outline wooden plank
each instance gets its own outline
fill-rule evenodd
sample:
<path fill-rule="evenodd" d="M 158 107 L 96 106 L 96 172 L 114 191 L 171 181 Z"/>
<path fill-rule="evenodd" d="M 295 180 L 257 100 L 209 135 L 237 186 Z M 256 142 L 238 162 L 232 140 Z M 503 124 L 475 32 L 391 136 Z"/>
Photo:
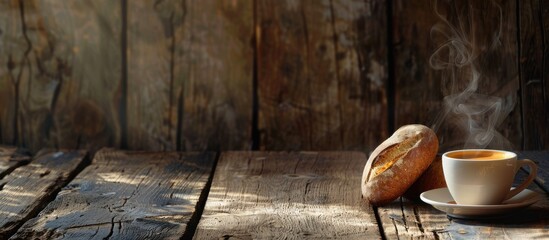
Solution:
<path fill-rule="evenodd" d="M 407 200 L 397 201 L 385 207 L 378 209 L 384 232 L 387 239 L 421 238 L 434 239 L 524 239 L 545 238 L 549 237 L 549 231 L 545 227 L 549 222 L 549 218 L 547 214 L 549 207 L 549 200 L 546 196 L 544 199 L 530 207 L 500 219 L 474 220 L 448 219 L 446 215 L 428 205 L 411 202 Z"/>
<path fill-rule="evenodd" d="M 395 84 L 395 104 L 394 115 L 395 129 L 403 125 L 413 123 L 419 123 L 431 126 L 432 122 L 437 110 L 439 110 L 442 98 L 441 89 L 438 72 L 431 70 L 429 63 L 429 58 L 435 47 L 429 35 L 431 27 L 437 22 L 437 18 L 432 9 L 431 1 L 427 0 L 414 1 L 396 0 L 392 6 L 393 35 L 392 44 L 394 67 L 393 71 Z"/>
<path fill-rule="evenodd" d="M 218 163 L 209 196 L 194 239 L 230 239 L 298 239 L 309 238 L 322 239 L 333 238 L 356 239 L 371 239 L 380 238 L 378 228 L 372 208 L 361 200 L 360 181 L 362 169 L 366 161 L 365 155 L 358 152 L 305 152 L 295 153 L 267 152 L 229 152 L 223 153 Z"/>
<path fill-rule="evenodd" d="M 55 195 L 66 184 L 86 165 L 86 151 L 62 151 L 44 150 L 39 153 L 30 164 L 16 169 L 10 174 L 0 181 L 0 239 L 6 239 L 16 231 L 24 222 L 38 213 Z"/>
<path fill-rule="evenodd" d="M 188 57 L 183 64 L 190 66 L 182 78 L 186 80 L 183 85 L 181 105 L 183 106 L 180 141 L 182 150 L 229 149 L 251 149 L 251 143 L 253 60 L 253 48 L 251 41 L 253 34 L 253 2 L 245 0 L 221 1 L 212 0 L 196 2 L 188 0 L 187 7 L 187 12 L 191 21 L 186 22 L 189 26 L 183 51 L 188 53 Z"/>
<path fill-rule="evenodd" d="M 30 155 L 25 150 L 19 149 L 15 147 L 9 146 L 0 146 L 0 180 L 5 176 L 10 173 L 15 169 L 20 166 L 28 163 L 31 159 Z"/>
<path fill-rule="evenodd" d="M 186 10 L 181 4 L 177 4 L 173 1 L 163 1 L 159 3 L 152 1 L 128 1 L 128 8 L 128 133 L 128 147 L 132 149 L 139 149 L 176 150 L 177 125 L 179 96 L 182 88 L 182 64 L 181 60 L 182 50 L 182 32 L 186 33 L 183 28 L 184 21 L 189 21 Z"/>
<path fill-rule="evenodd" d="M 186 150 L 225 149 L 250 149 L 251 144 L 253 61 L 253 48 L 250 43 L 253 33 L 253 1 L 238 1 L 153 1 L 149 1 L 128 1 L 128 69 L 128 145 L 130 149 Z"/>
<path fill-rule="evenodd" d="M 549 37 L 549 5 L 542 1 L 527 0 L 518 2 L 519 13 L 520 45 L 520 75 L 522 99 L 522 105 L 524 137 L 523 146 L 525 150 L 536 150 L 549 149 L 549 128 L 546 127 L 549 122 L 549 88 Z"/>
<path fill-rule="evenodd" d="M 93 162 L 66 187 L 58 195 L 37 217 L 30 220 L 14 235 L 13 239 L 58 239 L 62 238 L 77 239 L 106 239 L 110 238 L 139 239 L 174 239 L 184 236 L 187 225 L 195 212 L 196 205 L 203 192 L 213 167 L 215 155 L 211 153 L 145 152 L 126 152 L 106 149 L 96 153 Z"/>
<path fill-rule="evenodd" d="M 128 143 L 130 149 L 154 149 L 158 150 L 251 149 L 251 143 L 253 60 L 254 56 L 251 41 L 253 34 L 253 1 L 222 1 L 210 0 L 197 2 L 192 0 L 178 1 L 128 1 L 128 102 Z"/>
<path fill-rule="evenodd" d="M 0 139 L 3 144 L 15 144 L 18 140 L 18 117 L 20 104 L 19 100 L 20 76 L 23 72 L 20 68 L 16 68 L 16 63 L 20 63 L 24 60 L 22 55 L 26 46 L 20 39 L 23 39 L 22 32 L 20 7 L 18 5 L 19 2 L 11 1 L 4 1 L 0 3 L 0 96 Z"/>
<path fill-rule="evenodd" d="M 411 123 L 421 123 L 435 128 L 439 137 L 442 150 L 466 147 L 510 149 L 520 148 L 522 132 L 521 127 L 520 104 L 517 94 L 519 88 L 517 54 L 516 2 L 499 0 L 493 1 L 400 1 L 395 1 L 392 13 L 394 32 L 393 46 L 394 50 L 395 100 L 395 127 Z"/>
<path fill-rule="evenodd" d="M 387 80 L 386 17 L 386 3 L 382 0 L 361 1 L 357 0 L 289 1 L 264 0 L 257 2 L 257 59 L 259 114 L 258 127 L 261 134 L 260 147 L 267 150 L 288 149 L 302 150 L 313 149 L 350 149 L 371 150 L 372 146 L 387 137 L 387 94 L 385 89 Z"/>
<path fill-rule="evenodd" d="M 530 207 L 515 213 L 499 219 L 473 220 L 452 219 L 447 217 L 445 213 L 441 212 L 422 202 L 412 202 L 403 198 L 399 199 L 389 205 L 377 208 L 385 237 L 389 239 L 406 238 L 460 239 L 528 239 L 549 237 L 549 229 L 545 228 L 549 221 L 549 198 L 546 194 L 542 200 Z M 516 183 L 520 182 L 527 177 L 527 172 L 519 171 Z M 547 193 L 536 184 L 532 184 L 529 189 L 542 193 Z"/>
<path fill-rule="evenodd" d="M 104 0 L 97 1 L 87 0 L 66 2 L 52 1 L 3 1 L 0 5 L 0 97 L 0 137 L 3 142 L 26 147 L 35 152 L 44 146 L 73 148 L 78 147 L 95 148 L 106 145 L 117 145 L 119 140 L 118 105 L 121 75 L 120 66 L 120 2 Z"/>
<path fill-rule="evenodd" d="M 414 238 L 418 238 L 423 237 L 428 239 L 443 238 L 447 238 L 445 233 L 437 233 L 437 230 L 443 229 L 450 223 L 445 214 L 440 212 L 425 204 L 418 204 L 399 197 L 395 202 L 377 209 L 381 225 L 382 225 L 384 235 L 387 239 Z"/>

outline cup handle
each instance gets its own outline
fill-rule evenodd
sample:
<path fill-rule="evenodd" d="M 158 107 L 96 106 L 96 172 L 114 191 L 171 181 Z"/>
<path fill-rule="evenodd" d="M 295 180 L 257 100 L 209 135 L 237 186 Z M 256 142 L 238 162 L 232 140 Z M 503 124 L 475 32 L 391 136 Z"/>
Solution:
<path fill-rule="evenodd" d="M 509 199 L 513 197 L 522 191 L 532 183 L 535 178 L 537 174 L 537 166 L 532 160 L 526 159 L 521 159 L 523 160 L 518 160 L 517 172 L 519 171 L 521 167 L 526 165 L 530 167 L 530 172 L 528 178 L 522 183 L 520 185 L 509 192 L 506 197 L 505 200 Z"/>

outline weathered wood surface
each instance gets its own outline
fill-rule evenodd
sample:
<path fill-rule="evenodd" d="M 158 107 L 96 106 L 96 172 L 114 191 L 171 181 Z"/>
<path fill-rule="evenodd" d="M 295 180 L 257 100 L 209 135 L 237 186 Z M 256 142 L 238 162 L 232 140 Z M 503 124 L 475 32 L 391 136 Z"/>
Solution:
<path fill-rule="evenodd" d="M 184 236 L 187 224 L 194 217 L 195 209 L 212 171 L 216 155 L 209 153 L 180 153 L 174 152 L 166 153 L 126 152 L 106 149 L 96 153 L 93 162 L 66 187 L 58 195 L 37 217 L 30 220 L 14 235 L 13 239 L 104 239 L 113 238 L 136 239 L 174 239 Z"/>
<path fill-rule="evenodd" d="M 120 136 L 118 119 L 119 93 L 121 77 L 120 64 L 120 1 L 87 0 L 83 1 L 1 1 L 0 6 L 0 138 L 3 143 L 23 146 L 35 151 L 47 146 L 51 147 L 72 148 L 80 147 L 93 148 L 105 145 L 118 146 Z"/>
<path fill-rule="evenodd" d="M 524 138 L 523 146 L 524 150 L 549 150 L 549 129 L 547 126 L 549 122 L 549 33 L 549 4 L 545 1 L 525 0 L 523 1 L 518 1 L 519 5 L 520 52 L 519 56 L 521 85 Z"/>
<path fill-rule="evenodd" d="M 310 1 L 245 0 L 223 1 L 208 0 L 120 1 L 99 0 L 63 1 L 14 0 L 0 2 L 0 143 L 22 146 L 35 152 L 43 147 L 98 149 L 103 146 L 153 150 L 297 150 L 348 149 L 368 151 L 388 136 L 391 130 L 409 123 L 420 123 L 435 127 L 440 137 L 443 149 L 462 147 L 464 139 L 482 140 L 467 146 L 484 145 L 495 148 L 541 150 L 549 148 L 549 116 L 548 51 L 549 8 L 545 2 L 531 0 L 519 1 L 444 1 L 332 0 Z M 464 108 L 474 110 L 469 119 L 463 112 Z M 472 71 L 477 72 L 478 80 L 472 85 Z M 447 110 L 464 102 L 457 112 Z M 475 126 L 466 131 L 463 126 Z"/>
<path fill-rule="evenodd" d="M 434 44 L 430 37 L 431 27 L 437 22 L 436 15 L 434 14 L 430 0 L 412 1 L 398 0 L 392 2 L 392 38 L 390 41 L 392 51 L 393 65 L 394 97 L 395 102 L 394 115 L 395 129 L 404 124 L 415 123 L 421 123 L 429 126 L 432 124 L 431 120 L 439 110 L 442 99 L 441 88 L 438 72 L 432 70 L 429 66 L 429 58 L 436 46 Z"/>
<path fill-rule="evenodd" d="M 285 149 L 303 150 L 312 149 L 365 149 L 387 137 L 387 95 L 386 90 L 387 68 L 385 0 L 360 1 L 356 0 L 290 1 L 257 1 L 257 67 L 258 81 L 260 149 L 276 150 Z"/>
<path fill-rule="evenodd" d="M 422 123 L 434 127 L 440 137 L 442 150 L 462 147 L 520 149 L 522 144 L 520 105 L 517 93 L 519 89 L 517 54 L 516 2 L 499 0 L 495 1 L 423 1 L 395 1 L 393 8 L 394 39 L 392 43 L 394 48 L 395 102 L 395 127 L 411 123 Z"/>
<path fill-rule="evenodd" d="M 362 203 L 360 188 L 362 169 L 366 161 L 365 155 L 357 152 L 306 152 L 294 153 L 272 152 L 224 152 L 219 160 L 206 205 L 195 235 L 194 239 L 218 239 L 222 238 L 249 239 L 295 239 L 312 238 L 319 239 L 334 238 L 357 239 L 371 239 L 380 238 L 379 231 L 372 208 Z"/>
<path fill-rule="evenodd" d="M 544 239 L 549 237 L 549 230 L 545 227 L 549 222 L 549 200 L 546 195 L 544 199 L 530 207 L 499 219 L 475 220 L 450 219 L 443 213 L 423 203 L 419 204 L 409 201 L 405 199 L 399 200 L 387 206 L 378 209 L 385 236 L 388 239 L 415 239 L 419 238 L 434 239 Z"/>
<path fill-rule="evenodd" d="M 219 1 L 215 0 L 197 1 L 192 0 L 176 1 L 128 1 L 128 147 L 132 149 L 180 150 L 229 149 L 251 149 L 252 95 L 254 48 L 251 41 L 254 35 L 253 1 L 240 0 L 234 1 Z"/>
<path fill-rule="evenodd" d="M 0 181 L 0 239 L 6 239 L 12 234 L 26 221 L 35 215 L 52 200 L 56 193 L 72 179 L 86 164 L 86 151 L 58 151 L 44 150 L 37 155 L 30 164 L 20 167 L 16 169 Z"/>
<path fill-rule="evenodd" d="M 19 149 L 15 147 L 7 146 L 0 146 L 0 180 L 5 176 L 11 172 L 16 168 L 20 166 L 28 163 L 31 159 L 31 158 L 25 150 Z"/>
<path fill-rule="evenodd" d="M 180 56 L 182 52 L 180 44 L 183 39 L 176 33 L 184 31 L 182 26 L 188 14 L 182 5 L 176 5 L 169 1 L 163 1 L 157 4 L 156 1 L 128 1 L 127 11 L 128 23 L 128 69 L 128 100 L 128 147 L 139 149 L 151 149 L 176 150 L 177 140 L 178 112 L 181 95 L 181 75 Z"/>
<path fill-rule="evenodd" d="M 426 204 L 421 202 L 413 202 L 403 198 L 398 199 L 394 202 L 386 206 L 377 209 L 385 237 L 388 239 L 418 238 L 437 239 L 543 239 L 549 237 L 549 231 L 546 227 L 549 223 L 549 196 L 544 189 L 536 184 L 531 184 L 529 189 L 545 194 L 542 200 L 530 207 L 525 209 L 500 218 L 481 220 L 465 220 L 448 218 L 445 213 L 441 212 Z M 518 176 L 515 182 L 520 184 L 527 176 L 527 171 L 519 171 Z M 542 152 L 530 153 L 529 157 L 535 155 L 540 156 L 549 157 L 549 154 Z"/>
<path fill-rule="evenodd" d="M 529 188 L 546 194 L 542 200 L 530 207 L 499 219 L 479 220 L 450 219 L 443 213 L 424 203 L 399 199 L 387 206 L 371 208 L 360 197 L 360 178 L 367 156 L 357 152 L 223 152 L 214 175 L 211 176 L 216 156 L 212 153 L 142 152 L 129 152 L 106 149 L 97 153 L 90 166 L 86 160 L 84 151 L 68 152 L 42 151 L 27 165 L 19 166 L 0 181 L 0 238 L 5 239 L 13 234 L 12 239 L 102 239 L 106 238 L 151 239 L 180 238 L 189 239 L 195 234 L 195 239 L 232 238 L 334 238 L 357 239 L 384 238 L 389 239 L 408 238 L 461 239 L 520 239 L 549 238 L 549 197 L 547 191 L 549 152 L 519 152 L 519 158 L 533 159 L 539 166 L 537 183 Z M 1 153 L 27 161 L 14 147 L 1 147 Z M 519 172 L 517 183 L 526 177 L 528 169 Z M 0 155 L 1 163 L 7 156 Z M 211 189 L 208 183 L 213 178 Z"/>

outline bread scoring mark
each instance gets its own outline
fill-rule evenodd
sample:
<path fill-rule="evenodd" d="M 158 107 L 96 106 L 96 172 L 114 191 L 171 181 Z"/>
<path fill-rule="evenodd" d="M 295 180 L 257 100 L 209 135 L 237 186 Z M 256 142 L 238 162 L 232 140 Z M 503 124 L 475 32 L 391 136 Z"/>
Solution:
<path fill-rule="evenodd" d="M 417 147 L 424 135 L 420 132 L 415 132 L 416 134 L 409 136 L 404 140 L 400 143 L 389 147 L 379 154 L 377 160 L 374 161 L 370 175 L 368 181 L 376 177 L 389 169 L 394 165 L 397 164 L 397 165 L 402 164 L 400 160 L 407 155 L 410 150 Z"/>

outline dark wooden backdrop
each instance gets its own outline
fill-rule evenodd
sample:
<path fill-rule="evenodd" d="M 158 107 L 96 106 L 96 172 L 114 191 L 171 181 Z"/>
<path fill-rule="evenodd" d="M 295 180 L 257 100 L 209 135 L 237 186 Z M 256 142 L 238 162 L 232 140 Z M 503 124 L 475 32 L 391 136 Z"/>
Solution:
<path fill-rule="evenodd" d="M 132 149 L 173 150 L 224 150 L 228 149 L 297 150 L 371 150 L 399 126 L 410 123 L 434 124 L 436 115 L 442 111 L 445 85 L 443 71 L 432 69 L 429 59 L 441 43 L 432 29 L 444 16 L 448 23 L 464 31 L 470 41 L 466 48 L 478 54 L 477 67 L 492 76 L 480 83 L 480 92 L 516 99 L 516 104 L 505 120 L 498 123 L 498 130 L 518 149 L 549 149 L 549 2 L 534 0 L 513 1 L 349 0 L 153 0 L 133 1 L 89 0 L 77 1 L 7 0 L 0 3 L 0 143 L 17 145 L 36 150 L 46 146 L 96 149 L 104 145 Z M 440 139 L 452 138 L 451 132 L 439 130 Z M 495 39 L 497 46 L 486 44 Z"/>

